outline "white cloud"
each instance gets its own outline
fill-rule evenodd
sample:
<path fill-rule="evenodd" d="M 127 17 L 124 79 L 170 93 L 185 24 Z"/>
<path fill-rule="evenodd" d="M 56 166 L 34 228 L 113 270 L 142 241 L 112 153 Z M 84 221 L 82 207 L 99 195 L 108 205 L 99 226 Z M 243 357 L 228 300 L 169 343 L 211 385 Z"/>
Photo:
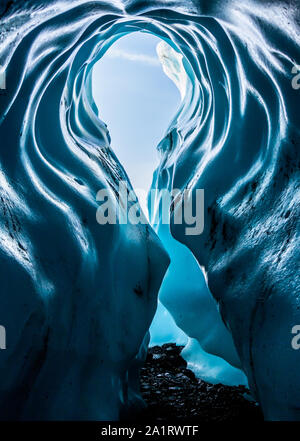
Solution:
<path fill-rule="evenodd" d="M 133 53 L 122 50 L 116 48 L 112 48 L 106 53 L 106 57 L 113 58 L 119 58 L 124 59 L 135 62 L 139 62 L 150 65 L 155 66 L 161 66 L 161 64 L 158 58 L 149 56 L 142 54 Z"/>

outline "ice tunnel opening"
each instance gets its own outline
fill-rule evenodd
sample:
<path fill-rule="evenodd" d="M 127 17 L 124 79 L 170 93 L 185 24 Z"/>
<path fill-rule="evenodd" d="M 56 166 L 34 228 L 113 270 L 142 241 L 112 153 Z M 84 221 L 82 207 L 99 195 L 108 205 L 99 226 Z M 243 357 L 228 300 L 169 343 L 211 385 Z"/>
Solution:
<path fill-rule="evenodd" d="M 146 32 L 137 31 L 121 37 L 115 42 L 95 65 L 92 74 L 92 86 L 93 98 L 98 108 L 99 118 L 107 124 L 111 140 L 111 146 L 118 159 L 123 166 L 137 195 L 141 207 L 145 215 L 149 219 L 147 196 L 153 180 L 153 173 L 159 164 L 159 156 L 156 147 L 166 134 L 166 130 L 179 108 L 183 97 L 183 93 L 165 71 L 159 58 L 159 46 L 164 40 L 157 36 Z M 177 326 L 173 317 L 166 307 L 158 299 L 158 307 L 150 329 L 151 340 L 149 346 L 170 342 L 185 345 L 188 339 L 185 333 Z M 161 290 L 165 287 L 163 282 Z"/>
<path fill-rule="evenodd" d="M 137 31 L 119 38 L 96 64 L 93 69 L 92 80 L 93 97 L 98 108 L 100 119 L 107 124 L 111 140 L 111 147 L 125 170 L 136 193 L 144 214 L 148 217 L 147 195 L 151 186 L 154 171 L 159 163 L 159 156 L 156 147 L 164 136 L 169 123 L 180 105 L 180 95 L 176 86 L 164 73 L 157 52 L 157 46 L 162 40 L 157 36 L 147 33 Z"/>

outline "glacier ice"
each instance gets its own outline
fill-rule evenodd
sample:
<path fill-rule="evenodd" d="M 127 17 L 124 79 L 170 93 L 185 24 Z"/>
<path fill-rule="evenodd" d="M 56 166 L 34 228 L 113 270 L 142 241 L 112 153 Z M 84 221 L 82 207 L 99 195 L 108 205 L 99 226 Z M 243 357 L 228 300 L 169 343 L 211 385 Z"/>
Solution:
<path fill-rule="evenodd" d="M 177 328 L 166 322 L 164 317 L 161 317 L 161 324 L 157 323 L 155 329 L 150 329 L 153 343 L 158 343 L 163 334 L 165 338 L 161 343 L 174 340 L 177 344 L 185 343 L 184 336 L 196 341 L 188 345 L 194 349 L 183 351 L 182 355 L 188 363 L 190 369 L 201 378 L 212 383 L 223 383 L 229 385 L 247 384 L 247 380 L 241 370 L 241 363 L 233 343 L 231 335 L 225 326 L 218 311 L 217 305 L 208 288 L 203 274 L 196 260 L 190 251 L 182 244 L 178 242 L 171 236 L 167 225 L 161 225 L 157 232 L 171 259 L 170 265 L 167 271 L 159 292 L 159 298 L 162 305 L 170 311 L 178 327 Z M 158 312 L 162 315 L 165 311 L 159 307 Z M 168 326 L 169 334 L 164 331 L 164 326 Z M 204 365 L 206 367 L 205 371 L 199 367 Z M 159 320 L 156 316 L 155 322 Z"/>
<path fill-rule="evenodd" d="M 138 373 L 149 340 L 148 331 L 156 308 L 158 291 L 169 263 L 166 247 L 172 259 L 169 272 L 177 271 L 180 283 L 184 283 L 182 261 L 194 255 L 190 280 L 192 289 L 172 296 L 174 280 L 162 286 L 161 299 L 190 339 L 184 351 L 186 359 L 203 375 L 223 377 L 223 381 L 244 381 L 242 370 L 267 419 L 300 419 L 300 378 L 298 370 L 300 353 L 291 347 L 292 327 L 300 323 L 299 256 L 299 134 L 298 90 L 293 87 L 293 69 L 299 61 L 299 0 L 258 1 L 190 0 L 166 1 L 114 0 L 108 3 L 102 1 L 16 0 L 1 2 L 0 60 L 6 71 L 6 90 L 0 96 L 1 189 L 0 268 L 2 281 L 0 323 L 7 331 L 7 349 L 0 351 L 0 371 L 3 379 L 0 391 L 0 417 L 16 419 L 115 419 L 139 402 Z M 156 228 L 160 239 L 149 225 L 115 225 L 99 226 L 96 222 L 96 193 L 103 188 L 110 188 L 113 195 L 119 181 L 129 179 L 110 147 L 108 128 L 98 118 L 91 91 L 92 66 L 120 36 L 139 30 L 155 34 L 183 54 L 178 80 L 184 96 L 180 110 L 159 146 L 161 161 L 153 180 L 153 189 L 189 189 L 192 199 L 196 189 L 205 189 L 205 229 L 201 236 L 186 236 L 185 225 L 176 225 L 171 210 L 170 229 Z M 174 65 L 172 61 L 167 71 L 174 76 Z M 210 356 L 217 358 L 209 366 L 205 364 Z"/>
<path fill-rule="evenodd" d="M 156 192 L 156 199 L 152 205 L 149 197 L 149 205 L 150 221 L 171 258 L 171 262 L 160 289 L 159 294 L 160 303 L 154 320 L 155 326 L 150 327 L 151 343 L 158 342 L 163 338 L 161 328 L 168 326 L 169 332 L 164 334 L 165 342 L 172 340 L 179 344 L 184 339 L 183 330 L 186 337 L 197 340 L 188 346 L 194 350 L 185 350 L 182 354 L 195 374 L 203 379 L 212 383 L 222 383 L 230 385 L 247 384 L 247 380 L 241 370 L 241 363 L 233 342 L 232 337 L 222 320 L 216 303 L 209 291 L 203 272 L 190 250 L 172 237 L 169 226 L 165 224 L 162 212 L 163 198 L 164 194 L 156 179 L 159 174 L 154 174 L 152 190 Z M 183 105 L 190 102 L 194 87 L 194 83 L 185 68 L 186 61 L 181 53 L 176 50 L 163 40 L 156 49 L 164 71 L 173 81 L 180 91 Z M 167 314 L 162 308 L 162 304 L 169 311 L 177 324 L 177 328 L 166 320 L 168 316 L 160 317 L 160 324 L 157 315 Z M 178 123 L 176 117 L 169 128 L 170 136 Z M 165 143 L 169 141 L 168 137 L 161 142 L 158 148 L 164 152 Z"/>

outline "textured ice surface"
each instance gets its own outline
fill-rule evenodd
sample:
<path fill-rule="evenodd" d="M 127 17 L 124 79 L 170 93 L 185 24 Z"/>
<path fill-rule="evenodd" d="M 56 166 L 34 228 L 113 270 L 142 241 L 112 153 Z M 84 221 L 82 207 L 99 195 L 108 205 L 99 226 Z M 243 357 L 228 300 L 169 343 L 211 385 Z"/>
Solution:
<path fill-rule="evenodd" d="M 153 230 L 147 225 L 100 225 L 96 223 L 97 192 L 105 187 L 116 193 L 120 180 L 128 179 L 109 147 L 109 136 L 105 125 L 98 120 L 90 103 L 90 82 L 85 86 L 90 69 L 85 62 L 97 57 L 97 45 L 101 40 L 96 30 L 108 20 L 102 18 L 103 8 L 102 4 L 96 17 L 91 18 L 91 8 L 82 7 L 44 21 L 8 52 L 7 91 L 0 99 L 1 167 L 1 223 L 0 234 L 1 266 L 1 305 L 0 322 L 7 330 L 7 349 L 0 352 L 0 371 L 4 379 L 0 388 L 0 418 L 41 419 L 118 419 L 121 408 L 125 412 L 131 402 L 136 400 L 138 367 L 148 340 L 148 332 L 156 307 L 158 289 L 168 263 L 168 258 Z"/>
<path fill-rule="evenodd" d="M 209 292 L 201 279 L 197 300 L 195 291 L 187 301 L 182 318 L 178 317 L 175 304 L 185 304 L 180 297 L 162 296 L 177 320 L 194 338 L 185 350 L 187 357 L 201 365 L 199 343 L 208 351 L 221 356 L 234 365 L 239 365 L 231 337 L 252 391 L 260 402 L 266 418 L 299 419 L 300 387 L 299 365 L 300 353 L 291 347 L 291 328 L 300 323 L 298 230 L 299 214 L 299 128 L 298 91 L 292 88 L 292 67 L 300 63 L 299 42 L 299 0 L 279 1 L 139 1 L 130 0 L 100 1 L 1 1 L 1 62 L 7 72 L 7 90 L 0 97 L 1 188 L 2 208 L 0 232 L 1 270 L 0 323 L 7 329 L 7 349 L 0 352 L 1 389 L 0 398 L 1 418 L 107 419 L 116 417 L 137 399 L 137 370 L 148 338 L 146 334 L 155 310 L 157 293 L 168 262 L 162 246 L 149 226 L 100 226 L 95 223 L 96 193 L 102 188 L 111 188 L 113 196 L 118 181 L 127 177 L 110 148 L 107 128 L 96 118 L 97 110 L 91 95 L 91 68 L 108 47 L 121 35 L 141 29 L 166 39 L 184 54 L 183 63 L 189 77 L 181 110 L 160 145 L 161 163 L 154 177 L 153 188 L 190 188 L 192 198 L 196 188 L 205 190 L 205 230 L 201 236 L 185 236 L 185 226 L 171 224 L 171 235 L 190 249 L 206 273 Z M 210 308 L 213 319 L 207 334 L 202 329 L 205 310 Z M 213 295 L 228 331 L 223 327 L 208 293 Z M 214 337 L 220 332 L 227 340 L 226 345 Z"/>

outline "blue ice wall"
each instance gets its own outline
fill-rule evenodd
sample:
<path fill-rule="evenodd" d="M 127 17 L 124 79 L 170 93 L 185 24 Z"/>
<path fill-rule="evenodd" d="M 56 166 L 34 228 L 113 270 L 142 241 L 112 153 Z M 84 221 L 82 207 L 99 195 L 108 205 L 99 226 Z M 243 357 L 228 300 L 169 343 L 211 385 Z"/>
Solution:
<path fill-rule="evenodd" d="M 186 57 L 185 68 L 191 80 L 182 109 L 159 148 L 162 161 L 154 176 L 153 188 L 157 190 L 157 206 L 161 202 L 159 189 L 178 189 L 190 192 L 189 201 L 195 201 L 196 189 L 205 189 L 205 226 L 202 234 L 194 236 L 186 233 L 187 224 L 179 225 L 175 223 L 176 213 L 183 208 L 178 199 L 171 206 L 171 236 L 190 249 L 205 272 L 208 287 L 217 303 L 222 319 L 231 335 L 242 367 L 247 376 L 251 390 L 261 404 L 266 418 L 273 419 L 299 419 L 299 354 L 292 346 L 292 328 L 299 320 L 299 253 L 297 246 L 299 239 L 299 120 L 296 107 L 298 92 L 292 74 L 295 70 L 294 64 L 299 58 L 299 40 L 292 17 L 298 14 L 296 7 L 287 9 L 278 3 L 268 10 L 249 3 L 219 20 L 208 16 L 188 19 L 190 33 L 183 35 L 189 46 L 188 51 L 179 45 Z M 212 371 L 203 369 L 202 357 L 210 353 L 220 356 L 234 366 L 239 367 L 230 346 L 230 337 L 215 320 L 216 316 L 208 308 L 208 292 L 201 289 L 200 281 L 198 287 L 204 297 L 197 299 L 196 290 L 186 297 L 184 291 L 176 292 L 176 287 L 161 294 L 161 301 L 173 309 L 174 318 L 193 339 L 184 352 L 191 365 L 204 377 Z M 191 280 L 191 266 L 182 265 L 182 272 L 178 275 L 180 263 L 174 273 L 181 279 L 185 270 Z M 181 253 L 177 252 L 168 271 L 167 277 Z M 209 325 L 204 325 L 210 316 L 215 318 Z M 178 17 L 177 26 L 183 25 Z"/>
<path fill-rule="evenodd" d="M 299 285 L 299 121 L 297 82 L 294 65 L 299 63 L 299 4 L 298 0 L 280 1 L 165 1 L 115 0 L 108 3 L 100 1 L 15 0 L 1 3 L 1 64 L 5 67 L 7 88 L 0 96 L 0 150 L 2 208 L 0 229 L 1 273 L 2 282 L 0 322 L 7 330 L 7 349 L 0 352 L 1 389 L 0 394 L 1 419 L 114 419 L 138 402 L 137 374 L 148 339 L 147 332 L 155 311 L 158 291 L 169 261 L 161 243 L 150 226 L 117 225 L 100 227 L 96 222 L 96 194 L 102 187 L 111 189 L 111 200 L 115 203 L 115 190 L 119 180 L 128 178 L 109 146 L 109 135 L 105 126 L 97 117 L 97 110 L 91 95 L 90 74 L 93 64 L 120 35 L 141 29 L 166 39 L 185 55 L 185 69 L 190 79 L 182 107 L 160 147 L 161 163 L 154 176 L 153 189 L 189 189 L 192 199 L 197 188 L 205 191 L 205 229 L 200 236 L 186 236 L 185 225 L 176 225 L 171 211 L 171 236 L 190 249 L 201 267 L 205 268 L 208 289 L 199 301 L 212 304 L 207 292 L 212 294 L 227 330 L 228 345 L 217 344 L 213 337 L 219 328 L 214 320 L 206 342 L 202 341 L 203 310 L 197 306 L 189 332 L 195 334 L 186 350 L 195 361 L 204 344 L 234 366 L 239 363 L 231 358 L 236 354 L 267 419 L 299 419 L 300 381 L 298 370 L 300 353 L 291 346 L 292 326 L 300 324 Z M 181 300 L 176 296 L 174 302 L 165 298 L 170 308 Z M 190 316 L 189 300 L 183 314 Z M 182 327 L 188 322 L 182 317 Z"/>
<path fill-rule="evenodd" d="M 96 197 L 99 190 L 106 189 L 110 192 L 112 204 L 117 205 L 116 195 L 120 180 L 128 181 L 127 176 L 110 148 L 107 128 L 98 118 L 90 93 L 90 74 L 93 60 L 100 56 L 102 41 L 106 42 L 108 17 L 104 17 L 103 4 L 99 4 L 91 18 L 91 8 L 84 6 L 56 14 L 41 10 L 40 24 L 34 22 L 39 16 L 33 13 L 31 21 L 21 19 L 22 41 L 16 41 L 9 18 L 1 25 L 2 37 L 6 37 L 0 48 L 6 59 L 7 88 L 0 99 L 1 175 L 0 272 L 2 281 L 0 322 L 7 330 L 7 349 L 0 352 L 0 370 L 3 380 L 0 387 L 0 419 L 115 420 L 141 402 L 138 393 L 138 369 L 142 362 L 149 339 L 148 332 L 157 304 L 157 293 L 170 259 L 150 225 L 99 225 L 96 220 L 98 204 Z M 114 15 L 115 31 L 120 27 L 118 17 Z M 8 35 L 2 32 L 5 25 Z M 11 20 L 17 21 L 18 13 Z"/>

